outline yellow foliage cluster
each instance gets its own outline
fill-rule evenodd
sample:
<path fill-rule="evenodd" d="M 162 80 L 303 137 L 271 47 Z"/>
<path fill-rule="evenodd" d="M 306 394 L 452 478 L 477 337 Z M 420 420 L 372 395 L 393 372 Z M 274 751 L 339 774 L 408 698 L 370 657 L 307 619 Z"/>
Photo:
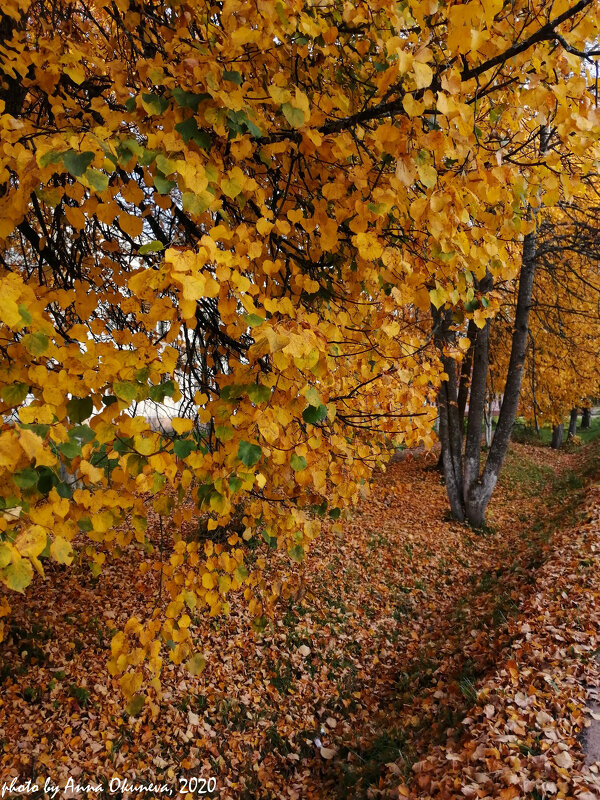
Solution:
<path fill-rule="evenodd" d="M 113 638 L 110 668 L 129 698 L 141 691 L 144 663 L 157 683 L 163 641 L 173 662 L 202 666 L 189 638 L 190 611 L 227 612 L 227 593 L 241 588 L 258 619 L 286 587 L 267 588 L 259 562 L 250 572 L 244 564 L 244 540 L 259 534 L 300 562 L 327 511 L 335 521 L 396 443 L 432 445 L 436 395 L 444 376 L 433 342 L 431 307 L 452 307 L 458 331 L 471 319 L 480 327 L 501 308 L 500 288 L 481 296 L 476 282 L 489 272 L 496 287 L 511 286 L 518 272 L 518 242 L 536 223 L 527 209 L 580 190 L 580 176 L 560 170 L 565 147 L 585 161 L 600 119 L 577 57 L 552 37 L 555 27 L 576 51 L 598 35 L 597 3 L 572 16 L 567 2 L 471 0 L 465 3 L 377 0 L 315 4 L 298 0 L 226 0 L 218 6 L 199 0 L 153 5 L 152 13 L 134 0 L 57 2 L 5 0 L 0 16 L 11 45 L 0 49 L 0 408 L 4 421 L 0 434 L 0 579 L 10 590 L 23 591 L 48 557 L 68 565 L 76 552 L 97 575 L 104 560 L 128 547 L 155 550 L 147 535 L 148 507 L 171 524 L 174 546 L 156 555 L 170 604 L 146 623 L 133 619 Z M 219 544 L 186 543 L 180 530 L 197 512 L 190 501 L 211 514 L 209 528 L 225 527 L 241 503 L 246 531 Z M 136 410 L 141 402 L 166 398 L 187 408 L 173 423 L 174 436 L 162 436 Z M 542 165 L 530 155 L 538 126 L 551 124 L 556 142 Z M 463 340 L 450 354 L 460 361 L 469 341 Z M 542 19 L 551 22 L 547 36 L 536 36 Z"/>

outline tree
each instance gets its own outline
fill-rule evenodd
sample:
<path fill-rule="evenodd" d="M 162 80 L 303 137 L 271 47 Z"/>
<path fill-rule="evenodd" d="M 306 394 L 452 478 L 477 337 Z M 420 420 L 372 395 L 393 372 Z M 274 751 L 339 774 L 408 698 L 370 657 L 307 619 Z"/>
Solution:
<path fill-rule="evenodd" d="M 535 221 L 527 212 L 550 181 L 559 161 L 521 165 L 519 156 L 533 146 L 548 116 L 556 138 L 584 156 L 596 112 L 584 82 L 572 76 L 572 63 L 597 32 L 596 2 L 582 0 L 557 12 L 551 3 L 501 5 L 371 2 L 317 6 L 232 0 L 219 4 L 7 0 L 2 9 L 0 211 L 2 328 L 0 467 L 3 505 L 0 578 L 10 590 L 23 591 L 47 558 L 70 564 L 77 550 L 97 573 L 105 557 L 130 546 L 150 549 L 144 493 L 173 533 L 173 549 L 155 551 L 168 600 L 164 614 L 131 621 L 113 640 L 110 668 L 128 697 L 139 691 L 146 672 L 156 692 L 163 644 L 171 659 L 201 668 L 188 633 L 186 606 L 226 614 L 228 591 L 242 588 L 259 627 L 284 587 L 245 566 L 244 540 L 258 535 L 299 562 L 319 528 L 319 514 L 337 519 L 389 452 L 390 442 L 433 444 L 434 400 L 449 387 L 469 342 L 460 332 L 471 322 L 478 331 L 472 361 L 485 364 L 489 321 L 501 307 L 497 288 L 516 277 L 514 254 L 524 236 L 523 285 L 528 281 Z M 185 541 L 178 529 L 195 513 L 188 500 L 212 515 L 207 527 L 224 529 L 243 506 L 245 531 L 215 544 Z M 156 432 L 134 411 L 139 401 L 182 401 L 173 439 Z M 60 463 L 79 473 L 82 487 L 70 486 L 60 479 Z M 470 416 L 475 421 L 481 380 L 471 380 Z M 543 110 L 520 126 L 521 107 Z"/>

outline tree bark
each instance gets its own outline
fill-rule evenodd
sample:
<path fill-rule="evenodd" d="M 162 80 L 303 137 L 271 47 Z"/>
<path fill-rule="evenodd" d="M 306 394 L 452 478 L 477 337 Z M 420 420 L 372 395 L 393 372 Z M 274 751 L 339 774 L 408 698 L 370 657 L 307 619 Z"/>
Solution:
<path fill-rule="evenodd" d="M 473 363 L 473 358 L 474 348 L 470 347 L 463 360 L 461 367 L 460 380 L 458 392 L 458 408 L 459 418 L 464 422 L 466 406 L 469 393 L 471 375 Z M 469 320 L 467 331 L 467 336 L 472 344 L 477 338 L 478 329 L 473 320 Z"/>
<path fill-rule="evenodd" d="M 567 440 L 571 439 L 576 435 L 577 427 L 578 408 L 573 408 L 570 413 L 570 418 L 568 431 Z"/>
<path fill-rule="evenodd" d="M 582 412 L 581 425 L 581 429 L 589 429 L 591 421 L 591 407 L 584 407 Z"/>
<path fill-rule="evenodd" d="M 442 461 L 447 492 L 453 516 L 459 521 L 464 522 L 462 454 L 462 431 L 463 421 L 459 418 L 458 407 L 458 382 L 456 361 L 445 354 L 445 346 L 453 335 L 450 330 L 451 320 L 451 310 L 440 312 L 434 309 L 433 313 L 436 329 L 435 340 L 440 351 L 443 368 L 448 377 L 441 385 L 438 395 L 439 423 L 439 434 L 442 450 Z"/>
<path fill-rule="evenodd" d="M 564 427 L 563 423 L 558 424 L 553 427 L 552 434 L 551 447 L 557 450 L 561 448 L 563 440 Z"/>
<path fill-rule="evenodd" d="M 471 490 L 477 485 L 480 471 L 481 445 L 482 431 L 486 394 L 486 385 L 489 362 L 489 341 L 490 321 L 487 320 L 483 328 L 477 332 L 473 349 L 473 364 L 465 449 L 464 468 L 464 494 L 465 504 L 468 512 Z"/>
<path fill-rule="evenodd" d="M 466 518 L 473 527 L 482 527 L 485 523 L 485 514 L 499 475 L 509 444 L 518 406 L 527 345 L 529 325 L 529 316 L 536 263 L 536 234 L 534 230 L 524 237 L 522 260 L 509 364 L 503 397 L 496 429 L 481 478 L 469 487 Z"/>
<path fill-rule="evenodd" d="M 493 434 L 493 418 L 492 414 L 493 408 L 493 395 L 490 395 L 488 402 L 487 409 L 484 418 L 484 427 L 485 443 L 488 449 L 490 448 L 492 442 Z"/>

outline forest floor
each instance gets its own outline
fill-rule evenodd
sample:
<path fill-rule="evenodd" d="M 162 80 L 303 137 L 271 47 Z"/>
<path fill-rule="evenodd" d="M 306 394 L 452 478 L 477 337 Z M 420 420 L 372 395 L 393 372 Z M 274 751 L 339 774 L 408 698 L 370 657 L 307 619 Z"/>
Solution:
<path fill-rule="evenodd" d="M 597 655 L 600 651 L 600 502 L 598 442 L 559 452 L 533 445 L 513 445 L 490 510 L 488 530 L 479 533 L 448 519 L 445 489 L 434 467 L 436 454 L 409 455 L 377 477 L 373 491 L 338 532 L 324 531 L 301 566 L 275 554 L 276 567 L 303 581 L 304 597 L 281 606 L 273 624 L 261 635 L 253 633 L 243 600 L 233 602 L 230 617 L 193 620 L 198 647 L 208 659 L 205 671 L 195 679 L 183 667 L 165 666 L 159 718 L 126 715 L 117 685 L 105 671 L 111 635 L 131 614 L 148 615 L 156 603 L 156 583 L 138 574 L 139 557 L 107 563 L 97 579 L 84 564 L 67 569 L 49 566 L 49 579 L 13 606 L 9 639 L 0 648 L 0 788 L 14 777 L 65 786 L 68 778 L 105 787 L 93 797 L 155 797 L 159 792 L 110 793 L 110 780 L 117 777 L 138 783 L 165 782 L 177 793 L 180 777 L 216 779 L 215 797 L 239 800 L 382 798 L 594 798 L 600 795 L 596 766 L 585 767 L 580 731 L 585 726 L 588 686 L 600 686 Z"/>

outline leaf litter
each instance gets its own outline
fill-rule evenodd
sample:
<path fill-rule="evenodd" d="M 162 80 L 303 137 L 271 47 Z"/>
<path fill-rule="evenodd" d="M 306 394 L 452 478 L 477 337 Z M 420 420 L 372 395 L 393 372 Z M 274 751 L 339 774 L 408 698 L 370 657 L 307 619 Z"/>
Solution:
<path fill-rule="evenodd" d="M 216 796 L 224 798 L 500 798 L 591 798 L 600 790 L 596 765 L 585 765 L 580 733 L 590 719 L 585 710 L 590 686 L 598 686 L 598 549 L 600 545 L 600 490 L 578 476 L 594 473 L 595 445 L 572 453 L 514 444 L 485 532 L 477 532 L 447 519 L 445 489 L 435 468 L 435 454 L 409 456 L 376 477 L 373 490 L 338 532 L 325 530 L 301 565 L 272 552 L 269 567 L 273 580 L 286 577 L 298 588 L 289 600 L 280 600 L 274 618 L 261 634 L 253 633 L 244 599 L 234 600 L 229 617 L 190 619 L 198 650 L 207 663 L 196 677 L 182 666 L 166 665 L 159 714 L 153 719 L 143 702 L 125 711 L 118 684 L 106 671 L 111 635 L 133 614 L 148 618 L 159 601 L 157 573 L 138 574 L 139 555 L 107 562 L 97 578 L 83 565 L 49 567 L 49 579 L 13 609 L 0 668 L 0 781 L 16 776 L 64 784 L 70 775 L 82 783 L 109 783 L 112 778 L 177 785 L 178 777 L 217 778 Z"/>

